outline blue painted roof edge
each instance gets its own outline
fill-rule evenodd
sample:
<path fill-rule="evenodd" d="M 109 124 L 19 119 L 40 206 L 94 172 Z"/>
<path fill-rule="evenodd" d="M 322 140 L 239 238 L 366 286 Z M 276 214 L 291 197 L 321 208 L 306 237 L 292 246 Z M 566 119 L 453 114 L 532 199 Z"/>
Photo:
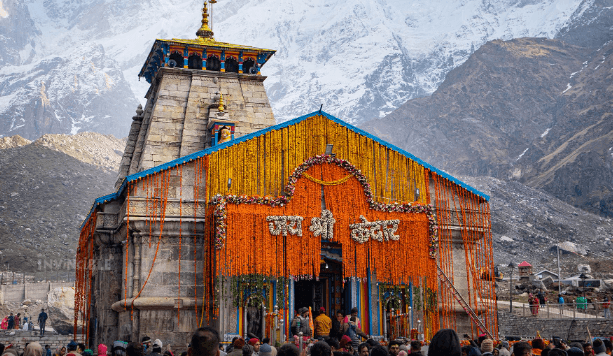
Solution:
<path fill-rule="evenodd" d="M 491 198 L 486 194 L 476 189 L 464 182 L 437 168 L 429 164 L 406 151 L 375 136 L 363 130 L 345 122 L 329 114 L 322 112 L 322 115 L 335 122 L 348 128 L 357 133 L 367 137 L 377 142 L 382 145 L 398 152 L 415 161 L 431 171 L 434 172 L 440 176 L 449 180 L 475 194 L 483 198 L 488 202 Z"/>
<path fill-rule="evenodd" d="M 191 154 L 152 168 L 126 177 L 117 192 L 96 199 L 87 217 L 82 224 L 81 229 L 83 227 L 93 212 L 99 205 L 118 198 L 122 193 L 128 183 L 135 181 L 148 176 L 192 161 L 218 151 L 252 139 L 272 131 L 282 129 L 300 122 L 311 117 L 318 115 L 322 115 L 334 122 L 377 142 L 382 145 L 398 152 L 420 164 L 426 168 L 442 177 L 451 181 L 469 191 L 489 201 L 490 197 L 447 173 L 434 167 L 406 151 L 375 136 L 365 131 L 343 121 L 323 111 L 317 111 L 289 121 L 257 131 L 234 140 L 200 151 Z"/>

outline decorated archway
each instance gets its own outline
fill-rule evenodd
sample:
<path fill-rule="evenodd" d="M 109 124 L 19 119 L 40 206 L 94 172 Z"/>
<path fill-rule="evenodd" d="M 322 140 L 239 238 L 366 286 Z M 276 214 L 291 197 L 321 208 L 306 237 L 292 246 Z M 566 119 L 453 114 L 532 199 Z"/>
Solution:
<path fill-rule="evenodd" d="M 407 286 L 412 285 L 436 293 L 436 256 L 438 245 L 436 219 L 433 207 L 417 203 L 393 202 L 387 204 L 375 202 L 369 183 L 362 173 L 349 162 L 330 156 L 323 155 L 309 159 L 294 171 L 282 197 L 219 195 L 212 200 L 209 216 L 214 217 L 214 241 L 217 252 L 217 273 L 227 278 L 240 278 L 246 276 L 265 276 L 270 282 L 319 278 L 322 264 L 322 245 L 334 244 L 342 250 L 342 272 L 343 284 L 349 281 L 360 283 L 375 278 L 379 285 Z M 438 328 L 438 308 L 434 307 L 422 315 L 432 331 Z M 280 297 L 287 300 L 289 283 L 276 283 L 284 287 Z M 280 308 L 291 308 L 289 301 L 276 300 Z M 365 307 L 365 314 L 370 315 L 373 311 Z"/>

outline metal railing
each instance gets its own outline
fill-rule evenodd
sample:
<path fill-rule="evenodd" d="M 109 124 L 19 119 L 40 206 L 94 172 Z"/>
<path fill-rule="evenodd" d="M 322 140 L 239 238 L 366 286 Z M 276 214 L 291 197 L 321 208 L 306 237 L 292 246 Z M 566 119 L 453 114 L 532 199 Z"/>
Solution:
<path fill-rule="evenodd" d="M 528 317 L 532 317 L 542 319 L 613 319 L 611 315 L 612 308 L 609 303 L 600 302 L 592 303 L 576 303 L 576 302 L 560 304 L 555 304 L 549 303 L 536 306 L 525 303 L 521 303 L 513 302 L 513 314 Z"/>

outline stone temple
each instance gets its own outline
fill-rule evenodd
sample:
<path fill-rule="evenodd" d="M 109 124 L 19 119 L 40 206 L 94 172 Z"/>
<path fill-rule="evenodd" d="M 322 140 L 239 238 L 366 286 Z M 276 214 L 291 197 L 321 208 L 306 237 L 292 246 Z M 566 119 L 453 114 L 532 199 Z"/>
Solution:
<path fill-rule="evenodd" d="M 215 41 L 209 25 L 208 9 L 205 1 L 202 24 L 195 39 L 156 40 L 140 74 L 151 84 L 145 108 L 139 108 L 132 124 L 114 193 L 97 199 L 82 226 L 77 255 L 77 278 L 75 308 L 75 332 L 82 332 L 90 344 L 140 340 L 144 335 L 159 339 L 177 351 L 185 350 L 190 335 L 198 326 L 211 325 L 218 328 L 226 341 L 237 335 L 254 335 L 282 342 L 292 336 L 288 325 L 300 307 L 347 313 L 358 307 L 362 330 L 374 338 L 409 337 L 428 340 L 439 329 L 447 326 L 465 334 L 497 333 L 489 197 L 405 151 L 321 111 L 276 125 L 260 70 L 276 51 Z"/>

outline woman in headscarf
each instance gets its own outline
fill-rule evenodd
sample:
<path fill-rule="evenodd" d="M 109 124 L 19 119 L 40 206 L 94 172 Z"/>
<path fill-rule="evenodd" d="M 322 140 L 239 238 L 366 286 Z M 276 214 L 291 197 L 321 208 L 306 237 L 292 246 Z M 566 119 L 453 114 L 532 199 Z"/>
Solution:
<path fill-rule="evenodd" d="M 37 342 L 32 342 L 27 345 L 24 351 L 23 356 L 42 356 L 43 354 L 43 347 Z"/>
<path fill-rule="evenodd" d="M 460 342 L 458 336 L 454 330 L 450 329 L 441 329 L 436 333 L 432 339 L 428 352 L 428 356 L 461 356 L 462 352 Z"/>
<path fill-rule="evenodd" d="M 349 347 L 351 346 L 352 342 L 351 338 L 347 335 L 343 335 L 343 336 L 340 341 L 340 347 L 341 351 L 345 352 L 349 352 Z"/>
<path fill-rule="evenodd" d="M 539 300 L 534 295 L 530 294 L 529 295 L 528 301 L 531 312 L 533 316 L 537 316 L 538 315 L 539 307 Z"/>

